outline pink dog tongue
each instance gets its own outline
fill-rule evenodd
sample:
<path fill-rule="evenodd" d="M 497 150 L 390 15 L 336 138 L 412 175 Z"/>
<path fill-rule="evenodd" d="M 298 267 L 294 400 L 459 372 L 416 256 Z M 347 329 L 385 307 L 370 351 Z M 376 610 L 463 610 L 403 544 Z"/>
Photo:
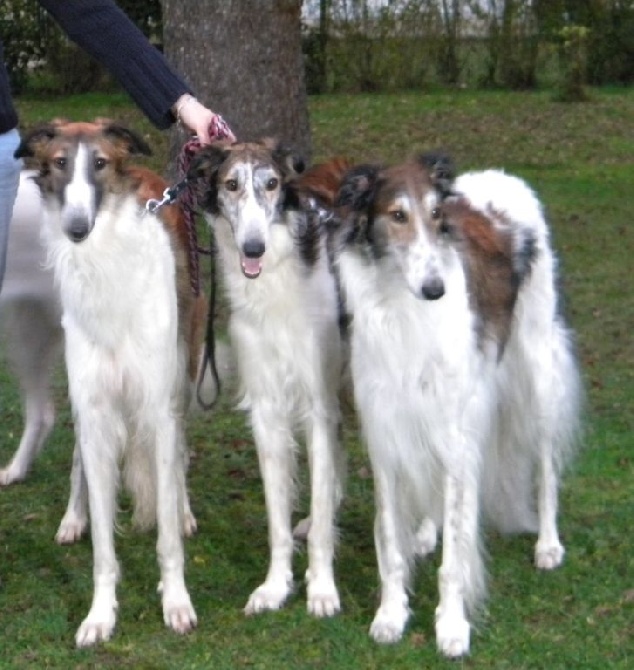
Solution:
<path fill-rule="evenodd" d="M 252 278 L 259 276 L 261 269 L 261 259 L 255 258 L 242 257 L 242 266 L 243 272 L 247 277 Z"/>

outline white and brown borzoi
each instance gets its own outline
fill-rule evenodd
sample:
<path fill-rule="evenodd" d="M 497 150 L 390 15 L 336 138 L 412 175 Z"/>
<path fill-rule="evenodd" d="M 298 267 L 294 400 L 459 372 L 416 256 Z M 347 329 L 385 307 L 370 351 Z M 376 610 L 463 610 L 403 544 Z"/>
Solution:
<path fill-rule="evenodd" d="M 249 614 L 280 608 L 293 589 L 292 563 L 293 539 L 291 520 L 294 494 L 295 438 L 299 431 L 305 436 L 311 477 L 310 529 L 308 533 L 307 610 L 317 616 L 331 616 L 341 608 L 333 572 L 336 509 L 342 494 L 343 465 L 338 440 L 339 411 L 338 400 L 341 360 L 337 294 L 333 277 L 329 271 L 323 238 L 313 224 L 314 220 L 297 210 L 287 184 L 302 166 L 297 158 L 271 141 L 204 147 L 194 158 L 188 171 L 189 178 L 198 182 L 199 203 L 214 234 L 226 290 L 230 304 L 230 334 L 239 369 L 241 408 L 249 410 L 263 480 L 269 528 L 270 564 L 265 581 L 251 594 L 244 611 Z"/>
<path fill-rule="evenodd" d="M 471 615 L 486 587 L 479 541 L 479 515 L 504 531 L 538 530 L 534 562 L 546 570 L 560 565 L 564 554 L 556 524 L 559 475 L 572 449 L 578 418 L 579 378 L 569 334 L 559 312 L 555 284 L 556 264 L 540 203 L 524 181 L 495 170 L 462 175 L 454 184 L 450 163 L 443 156 L 426 156 L 394 167 L 359 166 L 348 172 L 338 193 L 338 269 L 346 305 L 352 316 L 351 363 L 355 397 L 373 468 L 376 503 L 375 539 L 381 583 L 381 601 L 370 631 L 375 641 L 387 643 L 401 639 L 409 614 L 407 588 L 414 558 L 435 548 L 437 527 L 442 530 L 442 562 L 439 574 L 440 599 L 436 612 L 436 641 L 443 655 L 456 658 L 469 652 Z"/>
<path fill-rule="evenodd" d="M 68 381 L 78 443 L 71 478 L 71 498 L 65 520 L 79 534 L 85 523 L 85 503 L 88 499 L 94 560 L 94 593 L 91 609 L 76 633 L 77 646 L 87 646 L 112 636 L 116 618 L 116 584 L 119 572 L 114 549 L 114 532 L 119 462 L 123 461 L 124 480 L 135 500 L 135 521 L 142 527 L 156 522 L 164 621 L 173 630 L 184 633 L 196 625 L 196 617 L 184 580 L 183 533 L 191 532 L 196 524 L 190 510 L 185 484 L 186 460 L 183 419 L 191 379 L 195 376 L 198 334 L 204 322 L 204 301 L 194 298 L 189 281 L 186 232 L 180 210 L 166 206 L 156 215 L 145 212 L 144 205 L 149 198 L 160 198 L 166 184 L 148 169 L 128 167 L 129 156 L 151 152 L 143 140 L 127 129 L 105 120 L 89 123 L 54 123 L 27 133 L 16 155 L 33 158 L 39 166 L 37 181 L 44 199 L 43 228 L 48 254 L 60 290 Z"/>

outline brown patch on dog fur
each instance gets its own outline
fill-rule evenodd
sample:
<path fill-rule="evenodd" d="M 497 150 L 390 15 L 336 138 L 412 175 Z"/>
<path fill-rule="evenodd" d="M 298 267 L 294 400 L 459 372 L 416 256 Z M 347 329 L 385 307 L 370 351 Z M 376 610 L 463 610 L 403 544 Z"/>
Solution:
<path fill-rule="evenodd" d="M 468 288 L 473 306 L 482 320 L 480 335 L 494 338 L 498 343 L 501 354 L 510 334 L 512 322 L 512 315 L 518 292 L 518 285 L 514 278 L 512 237 L 494 226 L 493 221 L 483 214 L 471 208 L 465 199 L 459 198 L 445 202 L 443 209 L 451 225 L 455 226 L 464 246 L 463 252 L 467 274 Z"/>
<path fill-rule="evenodd" d="M 189 346 L 188 372 L 192 381 L 196 379 L 199 358 L 204 337 L 207 317 L 207 301 L 202 293 L 196 297 L 191 290 L 191 270 L 189 260 L 189 233 L 181 206 L 173 204 L 163 206 L 157 214 L 170 234 L 176 263 L 178 309 L 180 314 L 180 326 L 183 330 L 183 335 Z M 144 208 L 148 199 L 160 199 L 168 184 L 162 177 L 146 168 L 131 165 L 127 171 L 134 186 L 139 205 Z"/>
<path fill-rule="evenodd" d="M 331 210 L 334 209 L 336 197 L 345 174 L 354 165 L 348 159 L 341 157 L 336 157 L 326 162 L 312 166 L 294 180 L 294 185 L 300 197 L 314 197 L 323 206 Z"/>

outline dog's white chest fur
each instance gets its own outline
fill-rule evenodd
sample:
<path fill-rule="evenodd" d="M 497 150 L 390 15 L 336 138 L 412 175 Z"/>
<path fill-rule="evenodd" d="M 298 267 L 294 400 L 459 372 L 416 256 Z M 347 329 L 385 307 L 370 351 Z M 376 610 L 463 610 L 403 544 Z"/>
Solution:
<path fill-rule="evenodd" d="M 324 374 L 338 374 L 337 365 L 327 371 L 322 369 L 324 360 L 338 360 L 339 336 L 337 329 L 338 312 L 333 277 L 328 271 L 324 253 L 313 268 L 306 268 L 301 262 L 293 245 L 292 235 L 286 225 L 276 224 L 272 226 L 261 273 L 257 279 L 248 279 L 241 271 L 239 258 L 232 232 L 225 220 L 215 222 L 214 229 L 224 271 L 225 287 L 231 302 L 230 329 L 241 371 L 241 378 L 243 385 L 241 407 L 250 407 L 250 395 L 286 398 L 288 412 L 301 414 L 307 411 L 308 398 L 321 397 L 322 393 L 315 390 L 322 385 Z M 332 349 L 330 357 L 325 355 L 324 347 Z"/>
<path fill-rule="evenodd" d="M 162 331 L 175 331 L 176 321 L 175 265 L 168 235 L 159 219 L 151 214 L 139 217 L 137 200 L 132 195 L 120 203 L 116 210 L 104 207 L 97 217 L 94 232 L 81 243 L 73 243 L 60 231 L 55 212 L 49 212 L 46 217 L 44 231 L 49 250 L 49 262 L 54 266 L 56 279 L 60 286 L 64 313 L 63 322 L 66 331 L 70 328 L 82 331 L 93 344 L 114 350 L 119 349 L 136 329 L 153 330 L 158 335 Z"/>

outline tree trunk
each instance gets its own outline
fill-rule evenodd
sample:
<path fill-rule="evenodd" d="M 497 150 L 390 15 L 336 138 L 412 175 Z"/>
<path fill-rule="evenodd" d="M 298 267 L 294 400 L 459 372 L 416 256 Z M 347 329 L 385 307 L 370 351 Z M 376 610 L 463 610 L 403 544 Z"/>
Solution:
<path fill-rule="evenodd" d="M 162 0 L 165 55 L 193 87 L 198 98 L 209 107 L 223 116 L 239 140 L 255 139 L 266 136 L 273 137 L 298 150 L 309 162 L 312 147 L 311 142 L 301 43 L 301 27 L 300 22 L 301 0 L 202 0 L 192 1 L 176 0 Z M 175 158 L 183 142 L 183 133 L 172 132 L 171 159 Z"/>

